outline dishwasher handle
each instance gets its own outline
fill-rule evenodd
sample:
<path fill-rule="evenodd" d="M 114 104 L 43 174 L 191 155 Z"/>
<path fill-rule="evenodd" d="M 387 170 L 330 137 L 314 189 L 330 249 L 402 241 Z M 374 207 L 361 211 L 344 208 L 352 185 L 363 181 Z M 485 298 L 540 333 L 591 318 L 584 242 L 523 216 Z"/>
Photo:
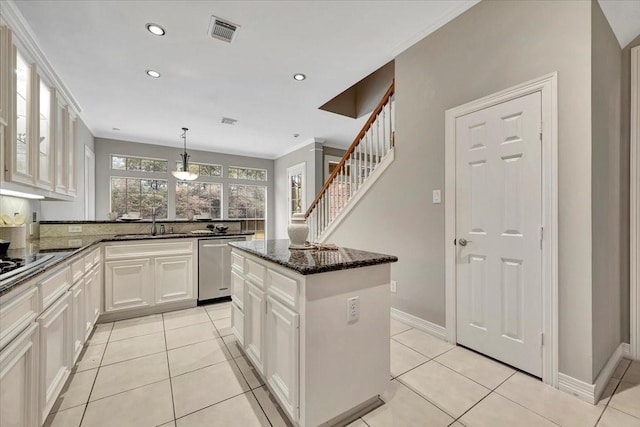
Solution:
<path fill-rule="evenodd" d="M 207 248 L 227 247 L 229 245 L 227 244 L 202 244 L 202 247 Z"/>

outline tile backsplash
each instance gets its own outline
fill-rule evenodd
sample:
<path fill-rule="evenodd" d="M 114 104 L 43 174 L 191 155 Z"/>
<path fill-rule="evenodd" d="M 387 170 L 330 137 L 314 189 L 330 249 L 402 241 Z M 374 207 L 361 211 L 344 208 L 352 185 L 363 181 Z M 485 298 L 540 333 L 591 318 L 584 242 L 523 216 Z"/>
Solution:
<path fill-rule="evenodd" d="M 36 213 L 38 222 L 41 218 L 41 201 L 36 200 L 0 195 L 0 214 L 5 214 L 12 218 L 17 213 L 25 215 L 27 224 L 32 223 L 33 213 L 34 211 Z"/>

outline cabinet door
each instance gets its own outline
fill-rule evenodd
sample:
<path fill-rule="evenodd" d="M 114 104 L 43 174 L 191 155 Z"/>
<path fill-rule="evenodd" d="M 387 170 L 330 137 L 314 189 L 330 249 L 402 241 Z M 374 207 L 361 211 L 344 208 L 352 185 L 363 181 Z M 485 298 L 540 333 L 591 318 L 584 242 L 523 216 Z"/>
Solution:
<path fill-rule="evenodd" d="M 135 259 L 116 261 L 109 261 L 104 263 L 105 269 L 104 283 L 105 297 L 105 312 L 110 312 L 122 310 L 149 306 L 153 304 L 153 286 L 150 279 L 151 275 L 150 264 L 150 258 Z"/>
<path fill-rule="evenodd" d="M 264 292 L 258 288 L 249 281 L 245 281 L 246 288 L 244 309 L 245 319 L 244 344 L 246 353 L 260 373 L 264 374 L 263 362 L 264 352 L 264 342 L 263 338 L 264 330 L 264 320 L 266 307 L 265 296 Z"/>
<path fill-rule="evenodd" d="M 0 409 L 0 426 L 7 427 L 40 427 L 40 418 L 38 414 L 38 395 L 39 385 L 38 381 L 39 357 L 39 327 L 37 323 L 33 323 L 5 348 L 0 353 Z"/>
<path fill-rule="evenodd" d="M 266 378 L 272 389 L 279 399 L 283 407 L 294 421 L 298 420 L 299 412 L 299 315 L 271 297 L 267 296 L 267 318 L 265 331 L 266 349 Z"/>
<path fill-rule="evenodd" d="M 86 336 L 86 301 L 85 282 L 84 278 L 80 278 L 70 290 L 72 298 L 72 322 L 73 326 L 72 330 L 73 350 L 73 363 L 77 360 L 79 355 L 82 351 Z"/>
<path fill-rule="evenodd" d="M 67 131 L 66 161 L 66 170 L 68 174 L 67 187 L 67 194 L 72 195 L 76 195 L 77 176 L 76 145 L 76 129 L 77 121 L 74 115 L 69 114 L 69 119 Z"/>
<path fill-rule="evenodd" d="M 67 190 L 67 185 L 68 179 L 66 166 L 67 162 L 65 157 L 67 141 L 68 115 L 68 109 L 58 95 L 56 98 L 54 150 L 54 159 L 55 169 L 54 178 L 55 190 L 57 193 L 66 194 Z"/>
<path fill-rule="evenodd" d="M 12 97 L 12 116 L 13 126 L 9 126 L 9 135 L 8 139 L 10 158 L 10 180 L 31 185 L 35 184 L 35 177 L 33 149 L 33 140 L 38 137 L 34 134 L 33 115 L 34 111 L 33 94 L 38 92 L 38 88 L 33 84 L 38 80 L 33 66 L 14 46 L 11 59 L 13 63 L 14 75 Z"/>
<path fill-rule="evenodd" d="M 37 319 L 40 326 L 40 408 L 41 419 L 43 422 L 56 400 L 68 377 L 73 365 L 72 332 L 72 316 L 71 293 L 67 292 Z"/>
<path fill-rule="evenodd" d="M 244 280 L 242 276 L 232 269 L 231 274 L 231 294 L 233 302 L 235 302 L 240 310 L 243 310 L 244 306 L 244 292 L 245 294 L 244 285 Z"/>
<path fill-rule="evenodd" d="M 193 258 L 192 254 L 184 256 L 160 257 L 154 258 L 155 300 L 156 304 L 166 303 L 176 301 L 194 299 Z"/>
<path fill-rule="evenodd" d="M 38 115 L 39 119 L 38 124 L 39 137 L 36 146 L 38 186 L 48 190 L 53 190 L 53 182 L 54 162 L 52 136 L 52 129 L 53 127 L 52 116 L 56 106 L 53 94 L 53 90 L 46 82 L 39 78 L 38 85 L 39 83 Z"/>
<path fill-rule="evenodd" d="M 231 329 L 234 335 L 241 346 L 244 346 L 244 315 L 242 311 L 238 307 L 234 300 L 231 305 Z"/>
<path fill-rule="evenodd" d="M 102 284 L 100 266 L 96 266 L 85 275 L 85 341 L 90 334 L 101 311 L 101 306 Z"/>

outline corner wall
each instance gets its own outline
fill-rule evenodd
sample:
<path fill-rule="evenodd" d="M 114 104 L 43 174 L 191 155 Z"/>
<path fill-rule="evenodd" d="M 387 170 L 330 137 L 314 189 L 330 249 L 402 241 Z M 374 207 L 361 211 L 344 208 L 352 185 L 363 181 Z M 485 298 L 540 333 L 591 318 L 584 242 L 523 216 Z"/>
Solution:
<path fill-rule="evenodd" d="M 626 252 L 628 258 L 629 249 L 623 250 L 620 245 L 622 229 L 620 219 L 623 197 L 628 199 L 629 181 L 624 182 L 620 180 L 620 169 L 623 162 L 628 161 L 629 155 L 622 156 L 620 130 L 621 48 L 598 3 L 594 1 L 592 5 L 592 61 L 591 65 L 592 77 L 592 174 L 591 187 L 593 252 L 592 257 L 592 295 L 593 361 L 592 376 L 594 380 L 621 342 L 621 293 L 624 286 L 621 280 L 621 255 Z M 623 196 L 625 187 L 627 195 Z"/>
<path fill-rule="evenodd" d="M 444 189 L 444 119 L 446 110 L 551 72 L 558 71 L 559 143 L 559 359 L 561 372 L 591 384 L 593 367 L 592 354 L 591 266 L 592 262 L 591 211 L 591 3 L 587 1 L 556 2 L 540 1 L 483 1 L 396 57 L 396 160 L 329 240 L 338 244 L 397 255 L 400 261 L 392 266 L 392 278 L 397 281 L 397 294 L 392 294 L 391 302 L 393 307 L 441 326 L 445 325 L 444 245 L 453 243 L 444 241 L 444 204 L 431 204 L 431 189 Z"/>

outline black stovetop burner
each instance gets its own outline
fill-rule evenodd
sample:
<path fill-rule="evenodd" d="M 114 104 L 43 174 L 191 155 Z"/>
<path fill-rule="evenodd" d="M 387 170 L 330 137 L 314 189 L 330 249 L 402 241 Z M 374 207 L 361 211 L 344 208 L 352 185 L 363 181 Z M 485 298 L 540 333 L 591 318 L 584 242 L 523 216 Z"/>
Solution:
<path fill-rule="evenodd" d="M 3 274 L 21 267 L 25 265 L 25 259 L 21 258 L 0 257 L 0 274 Z"/>

